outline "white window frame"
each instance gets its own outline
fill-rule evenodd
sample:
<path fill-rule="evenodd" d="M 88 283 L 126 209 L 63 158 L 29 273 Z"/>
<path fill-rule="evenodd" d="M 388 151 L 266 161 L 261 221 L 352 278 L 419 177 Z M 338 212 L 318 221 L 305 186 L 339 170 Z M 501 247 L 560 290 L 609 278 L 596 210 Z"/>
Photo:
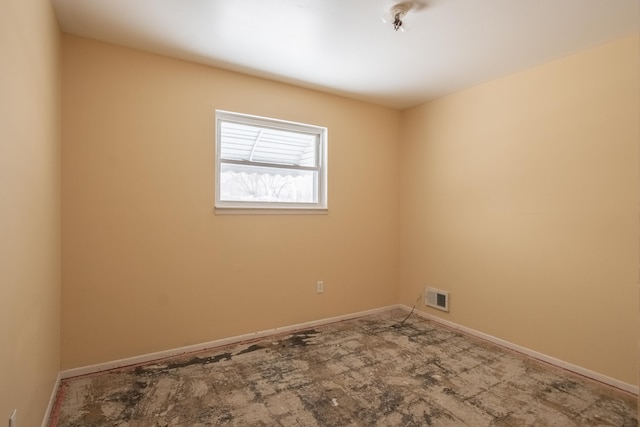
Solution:
<path fill-rule="evenodd" d="M 216 131 L 215 144 L 215 213 L 323 213 L 328 210 L 327 183 L 327 142 L 328 130 L 324 127 L 269 118 L 221 110 L 215 110 Z M 248 161 L 228 160 L 222 159 L 221 154 L 222 147 L 221 130 L 223 122 L 230 122 L 299 133 L 311 134 L 316 137 L 317 144 L 316 149 L 317 163 L 316 167 L 307 167 L 292 165 L 284 165 L 272 163 L 259 163 Z M 273 167 L 287 169 L 317 171 L 317 180 L 315 184 L 317 203 L 305 203 L 221 200 L 221 181 L 220 176 L 222 163 L 252 166 Z"/>

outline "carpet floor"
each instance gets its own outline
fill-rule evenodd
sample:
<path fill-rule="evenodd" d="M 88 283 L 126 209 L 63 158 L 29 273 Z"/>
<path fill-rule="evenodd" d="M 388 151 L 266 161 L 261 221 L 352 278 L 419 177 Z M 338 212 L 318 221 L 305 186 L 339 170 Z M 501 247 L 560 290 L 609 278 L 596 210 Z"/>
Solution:
<path fill-rule="evenodd" d="M 629 427 L 638 425 L 636 396 L 567 372 L 413 315 L 402 324 L 407 312 L 394 310 L 296 332 L 214 349 L 152 363 L 62 380 L 49 427 L 78 426 L 164 427 L 173 426 L 560 426 L 606 426 Z"/>

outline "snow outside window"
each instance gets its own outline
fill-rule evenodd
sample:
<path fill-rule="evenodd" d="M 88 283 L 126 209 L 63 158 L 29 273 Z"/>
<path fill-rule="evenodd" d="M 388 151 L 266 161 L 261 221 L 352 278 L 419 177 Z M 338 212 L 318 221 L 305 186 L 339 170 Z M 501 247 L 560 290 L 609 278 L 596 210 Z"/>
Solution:
<path fill-rule="evenodd" d="M 249 209 L 299 209 L 314 210 L 327 208 L 327 178 L 326 174 L 327 128 L 218 110 L 216 111 L 216 208 Z"/>

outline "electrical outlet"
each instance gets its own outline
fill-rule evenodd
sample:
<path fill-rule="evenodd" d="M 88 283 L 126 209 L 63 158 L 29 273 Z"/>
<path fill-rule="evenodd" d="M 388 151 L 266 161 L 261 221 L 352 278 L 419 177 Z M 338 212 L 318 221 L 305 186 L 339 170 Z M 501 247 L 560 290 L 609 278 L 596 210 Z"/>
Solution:
<path fill-rule="evenodd" d="M 17 409 L 14 409 L 9 418 L 9 427 L 17 427 Z"/>
<path fill-rule="evenodd" d="M 324 291 L 324 282 L 322 281 L 317 281 L 316 290 L 317 293 L 323 293 Z"/>

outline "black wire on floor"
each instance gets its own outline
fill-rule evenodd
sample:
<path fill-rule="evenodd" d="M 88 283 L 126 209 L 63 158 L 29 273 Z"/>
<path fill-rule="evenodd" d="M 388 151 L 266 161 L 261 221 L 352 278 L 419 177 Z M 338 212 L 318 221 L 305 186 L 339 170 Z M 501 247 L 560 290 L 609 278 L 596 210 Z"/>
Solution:
<path fill-rule="evenodd" d="M 411 310 L 407 316 L 401 321 L 398 323 L 393 325 L 394 328 L 398 328 L 403 326 L 404 324 L 410 317 L 414 312 L 417 305 L 421 298 L 421 295 L 419 294 Z"/>

